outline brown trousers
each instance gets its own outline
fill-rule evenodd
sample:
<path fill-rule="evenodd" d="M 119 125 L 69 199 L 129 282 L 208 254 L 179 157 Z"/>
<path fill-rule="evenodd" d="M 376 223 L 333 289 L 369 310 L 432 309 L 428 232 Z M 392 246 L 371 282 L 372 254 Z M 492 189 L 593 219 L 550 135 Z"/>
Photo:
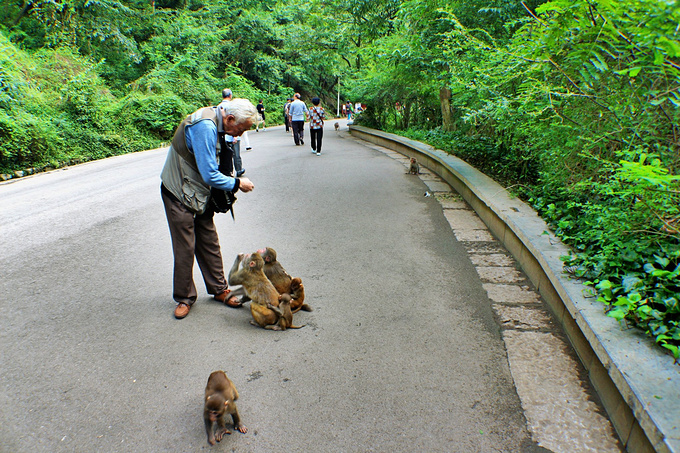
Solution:
<path fill-rule="evenodd" d="M 198 263 L 208 294 L 217 295 L 227 289 L 227 282 L 225 278 L 219 240 L 213 219 L 214 213 L 209 207 L 204 214 L 197 215 L 184 206 L 177 198 L 162 188 L 161 192 L 172 241 L 174 260 L 173 289 L 173 297 L 176 302 L 191 305 L 197 300 L 197 292 L 193 279 L 193 270 L 194 256 Z"/>

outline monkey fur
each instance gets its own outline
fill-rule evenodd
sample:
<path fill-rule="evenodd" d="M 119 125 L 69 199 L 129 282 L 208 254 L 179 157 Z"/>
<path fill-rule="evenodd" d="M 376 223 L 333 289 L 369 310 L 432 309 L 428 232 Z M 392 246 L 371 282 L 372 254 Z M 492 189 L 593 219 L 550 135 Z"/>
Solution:
<path fill-rule="evenodd" d="M 241 285 L 245 291 L 246 295 L 251 299 L 250 307 L 253 318 L 252 324 L 265 328 L 267 326 L 276 325 L 279 319 L 278 315 L 267 306 L 279 307 L 279 294 L 275 287 L 267 278 L 263 271 L 264 261 L 261 255 L 257 252 L 247 255 L 239 254 L 236 259 L 229 273 L 228 280 L 229 285 Z"/>
<path fill-rule="evenodd" d="M 237 408 L 235 402 L 238 398 L 238 393 L 233 383 L 226 375 L 225 371 L 213 371 L 208 380 L 205 391 L 204 414 L 203 414 L 208 443 L 214 446 L 216 441 L 220 442 L 225 434 L 232 434 L 225 426 L 224 414 L 230 414 L 232 418 L 234 429 L 245 434 L 248 430 L 246 426 L 241 423 Z M 214 429 L 216 424 L 217 430 Z"/>
<path fill-rule="evenodd" d="M 334 127 L 335 127 L 335 131 L 338 131 L 340 127 L 339 122 L 335 122 Z"/>
<path fill-rule="evenodd" d="M 292 324 L 293 320 L 293 313 L 291 310 L 291 298 L 288 293 L 280 295 L 280 302 L 278 307 L 274 307 L 273 305 L 268 305 L 268 308 L 276 313 L 278 317 L 278 322 L 274 325 L 265 326 L 265 328 L 275 330 L 298 329 L 304 327 L 304 325 L 300 326 L 295 326 Z"/>
<path fill-rule="evenodd" d="M 407 173 L 410 174 L 416 175 L 420 174 L 420 168 L 419 164 L 416 159 L 412 157 L 410 160 L 409 172 Z"/>
<path fill-rule="evenodd" d="M 300 310 L 313 311 L 312 307 L 304 303 L 305 296 L 304 285 L 299 277 L 293 278 L 289 275 L 277 259 L 277 253 L 272 247 L 267 247 L 258 251 L 264 260 L 264 265 L 263 269 L 265 274 L 280 294 L 290 293 L 292 299 L 291 304 L 291 308 L 294 314 Z"/>

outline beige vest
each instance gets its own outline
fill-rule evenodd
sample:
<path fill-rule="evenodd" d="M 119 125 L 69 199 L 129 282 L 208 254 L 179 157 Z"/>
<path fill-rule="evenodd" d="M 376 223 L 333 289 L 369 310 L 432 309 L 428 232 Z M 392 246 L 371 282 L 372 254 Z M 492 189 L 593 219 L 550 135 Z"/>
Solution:
<path fill-rule="evenodd" d="M 190 152 L 186 144 L 185 128 L 200 121 L 209 120 L 218 125 L 218 120 L 215 107 L 206 107 L 198 110 L 185 118 L 178 127 L 173 137 L 161 175 L 162 184 L 189 209 L 197 214 L 204 213 L 209 200 L 211 188 L 204 181 L 198 170 L 194 154 Z M 219 140 L 215 146 L 215 156 L 219 154 Z"/>

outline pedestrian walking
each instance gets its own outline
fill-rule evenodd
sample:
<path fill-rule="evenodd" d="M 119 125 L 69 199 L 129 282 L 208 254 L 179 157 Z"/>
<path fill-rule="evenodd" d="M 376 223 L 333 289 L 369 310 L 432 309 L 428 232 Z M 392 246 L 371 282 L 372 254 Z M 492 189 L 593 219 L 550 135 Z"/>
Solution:
<path fill-rule="evenodd" d="M 346 101 L 345 108 L 345 112 L 347 116 L 348 121 L 351 121 L 352 113 L 353 113 L 353 109 L 352 105 L 350 101 Z"/>
<path fill-rule="evenodd" d="M 240 137 L 235 137 L 225 134 L 224 137 L 225 142 L 232 148 L 233 160 L 233 168 L 237 177 L 242 176 L 245 172 L 242 166 L 242 159 L 240 153 Z M 233 97 L 233 93 L 231 89 L 225 88 L 222 93 L 223 99 L 220 105 L 224 104 L 231 101 Z M 244 136 L 248 132 L 244 131 Z"/>
<path fill-rule="evenodd" d="M 285 130 L 286 132 L 290 132 L 291 126 L 289 118 L 289 107 L 292 100 L 291 98 L 287 98 L 286 102 L 283 109 L 284 122 L 285 126 Z"/>
<path fill-rule="evenodd" d="M 312 153 L 316 153 L 317 157 L 321 155 L 321 151 L 323 135 L 323 131 L 325 116 L 325 110 L 320 105 L 320 98 L 314 97 L 312 100 L 313 107 L 309 109 L 310 129 L 310 133 Z"/>
<path fill-rule="evenodd" d="M 304 102 L 300 100 L 301 95 L 299 93 L 295 93 L 294 98 L 289 107 L 289 117 L 293 132 L 294 141 L 296 145 L 304 145 L 304 125 L 305 119 L 308 114 L 308 109 Z"/>
<path fill-rule="evenodd" d="M 256 127 L 256 132 L 259 132 L 259 126 L 261 122 L 263 126 L 263 130 L 266 131 L 265 110 L 265 108 L 263 104 L 263 99 L 260 99 L 259 102 L 256 107 L 259 116 L 258 121 Z"/>

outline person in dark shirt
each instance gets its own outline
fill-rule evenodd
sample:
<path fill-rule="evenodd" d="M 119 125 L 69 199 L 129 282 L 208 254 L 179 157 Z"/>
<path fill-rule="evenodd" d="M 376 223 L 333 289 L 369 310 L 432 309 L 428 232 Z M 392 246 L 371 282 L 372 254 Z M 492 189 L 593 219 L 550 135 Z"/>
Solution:
<path fill-rule="evenodd" d="M 263 100 L 261 99 L 260 98 L 259 102 L 256 107 L 258 114 L 258 121 L 256 125 L 256 132 L 259 132 L 259 126 L 261 122 L 263 126 L 263 130 L 266 131 L 265 112 L 265 108 L 263 104 Z"/>

